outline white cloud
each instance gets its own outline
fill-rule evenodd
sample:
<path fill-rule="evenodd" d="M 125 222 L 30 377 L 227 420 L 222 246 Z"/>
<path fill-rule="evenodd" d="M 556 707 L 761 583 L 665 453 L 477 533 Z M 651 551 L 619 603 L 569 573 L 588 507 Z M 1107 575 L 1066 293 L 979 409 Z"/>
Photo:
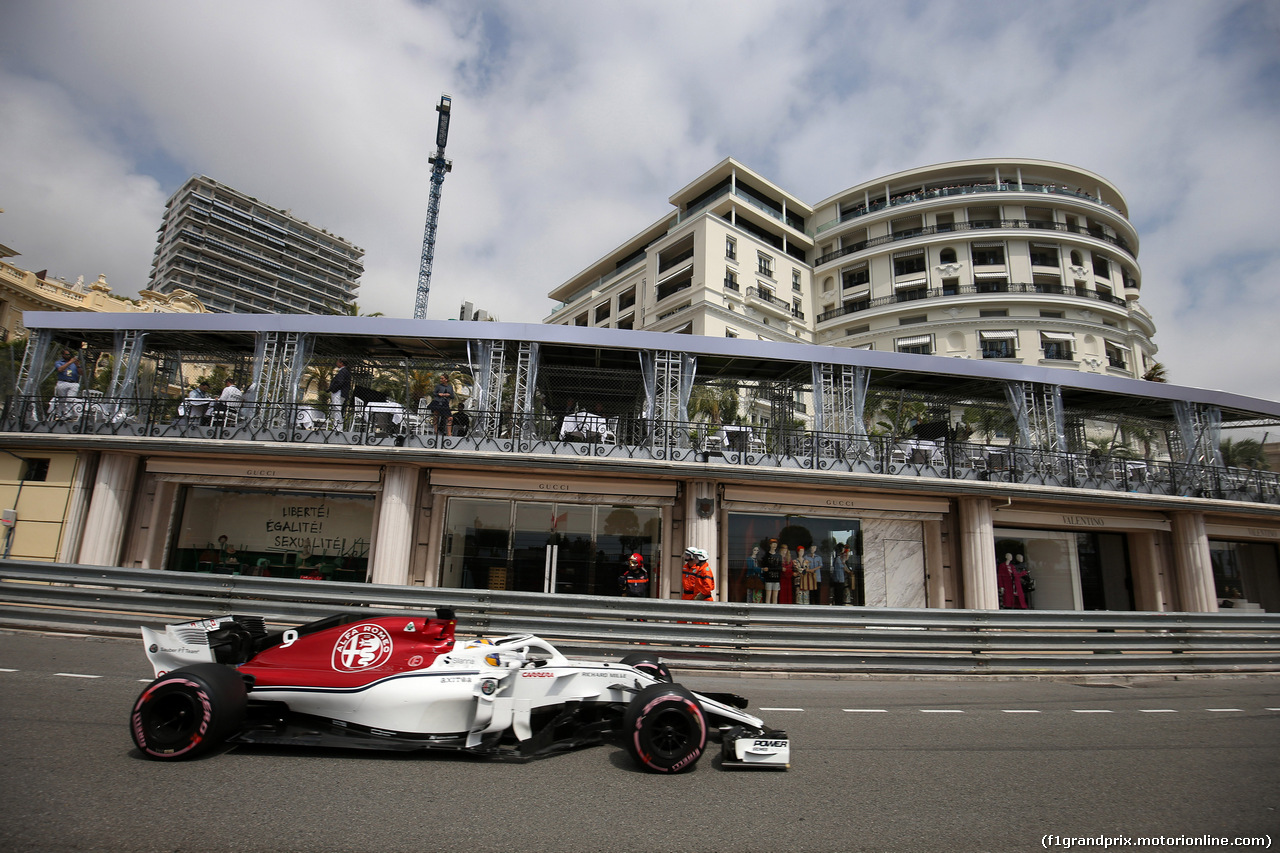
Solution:
<path fill-rule="evenodd" d="M 144 284 L 164 201 L 190 173 L 203 173 L 347 237 L 366 250 L 361 308 L 407 317 L 412 310 L 428 193 L 438 94 L 455 96 L 448 155 L 456 165 L 444 184 L 430 314 L 449 317 L 466 298 L 508 320 L 536 322 L 550 311 L 545 292 L 668 212 L 667 196 L 726 156 L 734 156 L 812 203 L 852 185 L 909 167 L 969 157 L 1020 156 L 1069 162 L 1106 176 L 1124 191 L 1142 238 L 1143 302 L 1156 318 L 1161 355 L 1176 382 L 1280 399 L 1280 380 L 1271 358 L 1245 364 L 1204 344 L 1239 334 L 1265 335 L 1277 312 L 1272 284 L 1280 255 L 1271 231 L 1278 214 L 1277 8 L 1274 4 L 1177 2 L 1077 3 L 492 2 L 382 0 L 370 5 L 327 0 L 199 3 L 17 0 L 8 4 L 0 34 L 0 108 L 9 121 L 0 144 L 0 240 L 24 253 L 23 262 L 71 278 L 104 272 L 122 293 Z"/>

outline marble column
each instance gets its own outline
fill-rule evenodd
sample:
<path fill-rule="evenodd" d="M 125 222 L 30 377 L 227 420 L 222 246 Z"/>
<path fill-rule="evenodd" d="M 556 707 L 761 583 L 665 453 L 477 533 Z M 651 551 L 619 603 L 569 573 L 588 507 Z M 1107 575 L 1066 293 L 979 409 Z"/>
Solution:
<path fill-rule="evenodd" d="M 128 513 L 133 501 L 133 490 L 137 478 L 138 456 L 115 452 L 102 452 L 95 475 L 92 494 L 84 525 L 78 562 L 85 565 L 118 566 Z"/>
<path fill-rule="evenodd" d="M 994 610 L 999 608 L 992 507 L 989 498 L 960 498 L 958 502 L 960 529 L 959 555 L 961 566 L 963 592 L 964 596 L 962 606 L 967 609 L 987 609 Z"/>
<path fill-rule="evenodd" d="M 1196 512 L 1176 512 L 1171 514 L 1173 547 L 1173 562 L 1181 610 L 1185 612 L 1217 612 L 1218 608 L 1208 541 L 1203 514 Z"/>
<path fill-rule="evenodd" d="M 408 583 L 409 568 L 413 550 L 413 524 L 415 516 L 414 506 L 418 489 L 419 468 L 413 466 L 389 465 L 384 470 L 383 486 L 379 504 L 378 524 L 372 550 L 371 582 L 381 584 L 404 585 Z"/>
<path fill-rule="evenodd" d="M 1162 572 L 1156 531 L 1139 531 L 1128 533 L 1128 541 L 1134 591 L 1135 608 L 1140 611 L 1167 612 L 1169 598 L 1163 582 L 1164 578 Z"/>
<path fill-rule="evenodd" d="M 708 562 L 715 574 L 716 589 L 712 600 L 721 600 L 727 587 L 726 572 L 718 558 L 718 534 L 716 496 L 716 482 L 709 480 L 694 480 L 688 482 L 685 492 L 685 541 L 681 551 L 686 547 L 696 547 L 705 550 L 708 555 Z M 706 514 L 700 513 L 700 506 Z"/>
<path fill-rule="evenodd" d="M 68 506 L 66 510 L 61 542 L 57 558 L 60 563 L 77 563 L 83 539 L 83 532 L 94 485 L 98 456 L 97 452 L 83 451 L 78 455 Z"/>

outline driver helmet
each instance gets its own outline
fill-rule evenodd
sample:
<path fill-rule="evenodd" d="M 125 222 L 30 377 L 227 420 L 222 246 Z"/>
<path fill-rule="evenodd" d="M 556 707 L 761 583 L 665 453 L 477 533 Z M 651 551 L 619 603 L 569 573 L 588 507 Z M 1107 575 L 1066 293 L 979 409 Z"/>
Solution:
<path fill-rule="evenodd" d="M 690 547 L 685 550 L 684 557 L 686 561 L 706 562 L 708 558 L 707 552 L 703 549 Z"/>

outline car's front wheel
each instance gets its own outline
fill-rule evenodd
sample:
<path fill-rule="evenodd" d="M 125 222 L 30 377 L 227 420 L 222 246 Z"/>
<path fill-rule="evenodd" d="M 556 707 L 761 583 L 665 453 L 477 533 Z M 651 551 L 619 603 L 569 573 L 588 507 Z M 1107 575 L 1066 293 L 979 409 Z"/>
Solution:
<path fill-rule="evenodd" d="M 629 703 L 624 719 L 625 744 L 635 760 L 647 770 L 659 773 L 676 773 L 690 770 L 705 751 L 708 733 L 708 725 L 700 704 L 692 693 L 678 684 L 660 683 L 644 688 Z"/>
<path fill-rule="evenodd" d="M 211 663 L 181 668 L 159 677 L 144 689 L 135 703 L 130 718 L 130 729 L 135 744 L 147 759 L 178 760 L 196 757 L 215 748 L 240 727 L 244 719 L 248 694 L 243 679 L 236 671 L 225 666 Z"/>

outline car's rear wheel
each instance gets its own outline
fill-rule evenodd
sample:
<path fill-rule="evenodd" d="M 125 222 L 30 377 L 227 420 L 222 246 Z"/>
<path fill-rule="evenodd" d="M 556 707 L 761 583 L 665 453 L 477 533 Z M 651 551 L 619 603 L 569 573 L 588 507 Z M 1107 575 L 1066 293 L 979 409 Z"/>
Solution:
<path fill-rule="evenodd" d="M 158 678 L 144 689 L 135 703 L 130 718 L 131 734 L 138 749 L 148 758 L 160 760 L 176 760 L 194 758 L 215 748 L 240 727 L 244 719 L 248 694 L 243 679 L 235 670 L 219 664 L 198 664 L 168 673 Z"/>
<path fill-rule="evenodd" d="M 637 652 L 628 655 L 621 659 L 620 663 L 630 666 L 652 676 L 659 681 L 669 683 L 673 682 L 673 678 L 669 670 L 659 657 L 651 653 L 643 652 Z"/>
<path fill-rule="evenodd" d="M 636 761 L 647 770 L 659 773 L 676 773 L 690 770 L 705 751 L 708 732 L 707 722 L 700 704 L 691 692 L 677 684 L 658 683 L 642 689 L 629 704 L 624 719 L 625 740 L 628 750 Z"/>

